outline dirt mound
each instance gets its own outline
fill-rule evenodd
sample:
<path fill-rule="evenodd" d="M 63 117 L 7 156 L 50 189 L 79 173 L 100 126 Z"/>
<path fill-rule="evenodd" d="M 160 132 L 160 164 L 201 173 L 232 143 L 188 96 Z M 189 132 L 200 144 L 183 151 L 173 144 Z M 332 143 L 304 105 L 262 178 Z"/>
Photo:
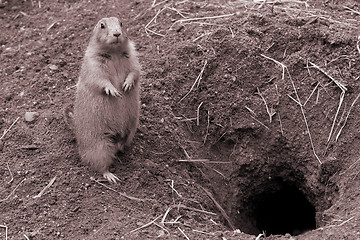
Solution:
<path fill-rule="evenodd" d="M 0 1 L 0 16 L 2 28 L 0 55 L 2 66 L 0 127 L 4 133 L 0 139 L 1 163 L 0 237 L 46 239 L 155 239 L 256 239 L 355 239 L 360 238 L 359 226 L 360 208 L 358 147 L 359 143 L 359 85 L 360 59 L 359 36 L 360 4 L 354 1 L 166 1 L 106 2 L 70 1 Z M 118 160 L 111 171 L 121 178 L 118 185 L 109 185 L 80 163 L 73 134 L 64 121 L 63 110 L 72 103 L 80 64 L 94 24 L 103 16 L 116 16 L 127 20 L 128 31 L 137 45 L 143 70 L 142 81 L 142 116 L 133 147 Z M 24 121 L 24 112 L 36 112 L 34 121 Z"/>

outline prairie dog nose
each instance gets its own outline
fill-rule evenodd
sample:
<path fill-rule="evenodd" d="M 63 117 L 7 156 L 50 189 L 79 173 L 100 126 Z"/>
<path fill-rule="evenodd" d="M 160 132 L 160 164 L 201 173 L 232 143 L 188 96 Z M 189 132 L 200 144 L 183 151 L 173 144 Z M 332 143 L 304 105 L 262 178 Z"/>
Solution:
<path fill-rule="evenodd" d="M 122 34 L 120 33 L 114 33 L 113 36 L 118 37 Z"/>

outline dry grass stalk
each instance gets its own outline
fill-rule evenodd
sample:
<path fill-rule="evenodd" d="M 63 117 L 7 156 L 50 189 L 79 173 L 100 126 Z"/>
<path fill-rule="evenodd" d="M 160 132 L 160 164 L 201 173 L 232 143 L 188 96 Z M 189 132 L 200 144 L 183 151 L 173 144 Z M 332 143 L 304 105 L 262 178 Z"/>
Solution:
<path fill-rule="evenodd" d="M 350 8 L 346 6 L 343 6 L 343 8 L 348 10 L 356 14 L 360 15 L 360 12 Z"/>
<path fill-rule="evenodd" d="M 342 130 L 345 126 L 347 122 L 347 120 L 353 107 L 360 96 L 360 93 L 359 93 L 351 105 L 348 112 L 343 124 L 338 132 L 337 136 L 336 134 L 336 138 L 335 140 L 337 141 L 342 131 Z"/>
<path fill-rule="evenodd" d="M 347 88 L 341 83 L 328 74 L 328 73 L 315 64 L 309 61 L 309 62 L 313 67 L 317 69 L 321 72 L 336 84 L 341 90 L 342 91 L 344 92 L 347 91 Z"/>
<path fill-rule="evenodd" d="M 8 163 L 6 163 L 7 165 L 8 170 L 10 174 L 11 178 L 8 183 L 9 184 L 13 181 L 14 177 L 13 179 L 13 175 L 10 168 Z"/>
<path fill-rule="evenodd" d="M 93 177 L 89 178 L 94 181 L 100 185 L 103 186 L 108 189 L 114 192 L 119 194 L 119 195 L 124 197 L 130 200 L 133 200 L 141 202 L 150 201 L 155 201 L 152 199 L 142 199 L 130 196 L 125 193 L 123 193 L 119 192 L 112 188 L 100 182 Z"/>
<path fill-rule="evenodd" d="M 289 95 L 290 98 L 292 99 L 300 106 L 301 112 L 303 116 L 307 131 L 309 136 L 310 142 L 312 149 L 314 155 L 320 164 L 323 164 L 316 153 L 312 138 L 311 133 L 309 129 L 308 123 L 306 117 L 305 112 L 296 88 L 289 71 L 286 65 L 274 59 L 261 54 L 261 56 L 278 64 L 282 67 L 282 78 L 284 81 L 285 77 L 285 70 L 286 70 L 293 88 L 296 98 L 296 100 L 294 99 Z"/>
<path fill-rule="evenodd" d="M 345 92 L 343 91 L 340 96 L 340 99 L 338 107 L 334 118 L 333 122 L 328 138 L 327 142 L 329 142 L 332 136 L 333 131 L 336 121 L 337 117 L 339 112 L 344 98 Z"/>
<path fill-rule="evenodd" d="M 145 228 L 153 224 L 157 219 L 161 217 L 161 215 L 157 217 L 153 220 L 148 223 L 141 226 L 135 229 L 130 231 L 130 233 L 132 233 L 144 228 Z"/>
<path fill-rule="evenodd" d="M 257 90 L 258 92 L 256 93 L 260 96 L 264 103 L 266 108 L 266 110 L 269 116 L 269 120 L 270 124 L 272 122 L 272 118 L 276 113 L 277 112 L 273 111 L 273 109 L 270 110 L 265 99 L 261 93 L 258 87 Z"/>
<path fill-rule="evenodd" d="M 304 103 L 303 106 L 305 106 L 312 96 L 320 84 L 320 82 L 318 82 L 317 85 L 316 85 L 311 93 Z"/>
<path fill-rule="evenodd" d="M 263 123 L 254 117 L 255 116 L 250 115 L 251 119 L 252 118 L 257 122 L 268 130 L 270 130 L 270 128 L 268 127 Z"/>
<path fill-rule="evenodd" d="M 166 218 L 168 214 L 172 208 L 172 206 L 170 206 L 166 211 L 160 223 L 163 225 L 164 225 L 165 221 Z"/>
<path fill-rule="evenodd" d="M 9 239 L 8 238 L 8 227 L 5 225 L 0 225 L 0 228 L 4 228 L 5 230 L 5 240 Z"/>
<path fill-rule="evenodd" d="M 215 234 L 210 232 L 210 233 L 198 230 L 194 229 L 191 230 L 194 232 L 195 232 L 208 235 L 214 236 Z"/>
<path fill-rule="evenodd" d="M 198 212 L 210 215 L 216 216 L 217 214 L 215 213 L 203 210 L 190 207 L 188 207 L 182 204 L 177 204 L 176 206 L 177 208 L 181 208 L 196 212 Z"/>
<path fill-rule="evenodd" d="M 191 240 L 190 239 L 180 227 L 178 227 L 178 229 L 184 236 L 187 240 Z"/>
<path fill-rule="evenodd" d="M 195 80 L 192 86 L 188 92 L 180 99 L 179 103 L 187 97 L 192 91 L 197 83 L 198 83 L 198 87 L 200 82 L 200 81 L 202 78 L 202 76 L 204 72 L 205 68 L 207 64 L 207 60 L 205 60 L 204 64 L 199 74 Z"/>
<path fill-rule="evenodd" d="M 229 217 L 225 211 L 221 206 L 215 199 L 210 192 L 201 186 L 200 186 L 203 190 L 214 203 L 215 205 L 221 213 L 222 215 L 228 223 L 231 229 L 234 231 L 236 228 L 232 223 Z"/>
<path fill-rule="evenodd" d="M 19 186 L 27 179 L 25 177 L 14 189 L 6 198 L 0 200 L 0 203 L 5 201 L 9 199 L 12 194 L 14 194 L 14 193 Z"/>
<path fill-rule="evenodd" d="M 51 187 L 55 181 L 56 180 L 56 176 L 53 178 L 52 178 L 45 188 L 40 191 L 39 194 L 38 194 L 32 198 L 35 198 L 33 199 L 41 197 L 47 189 Z"/>
<path fill-rule="evenodd" d="M 214 19 L 230 17 L 235 15 L 235 13 L 230 13 L 232 14 L 227 14 L 215 16 L 204 17 L 192 18 L 182 19 L 175 21 L 173 25 L 177 23 L 181 23 L 185 22 L 194 21 L 205 20 Z"/>
<path fill-rule="evenodd" d="M 166 180 L 166 181 L 170 181 L 172 183 L 168 185 L 170 186 L 172 190 L 172 191 L 176 193 L 181 199 L 182 197 L 182 196 L 174 187 L 174 181 L 169 179 L 170 180 Z"/>
<path fill-rule="evenodd" d="M 281 119 L 280 114 L 280 112 L 278 112 L 278 117 L 280 125 L 280 130 L 283 137 L 284 135 L 284 133 Z"/>
<path fill-rule="evenodd" d="M 200 117 L 199 114 L 200 116 L 199 110 L 200 112 L 200 108 L 203 104 L 203 102 L 201 102 L 197 108 L 196 114 L 197 126 L 201 125 L 200 124 L 199 120 L 200 121 L 199 119 Z"/>
<path fill-rule="evenodd" d="M 210 113 L 208 109 L 207 114 L 207 123 L 206 132 L 203 143 L 205 144 L 208 136 L 209 134 L 210 119 Z"/>
<path fill-rule="evenodd" d="M 249 112 L 255 116 L 256 116 L 256 114 L 253 110 L 246 106 L 245 107 Z"/>
<path fill-rule="evenodd" d="M 260 233 L 256 238 L 255 240 L 259 240 L 264 237 L 266 236 L 262 233 Z"/>
<path fill-rule="evenodd" d="M 219 171 L 207 165 L 203 162 L 201 163 L 207 168 L 212 170 L 223 177 L 225 179 L 226 179 L 225 175 Z"/>
<path fill-rule="evenodd" d="M 180 159 L 182 160 L 178 160 L 178 162 L 196 162 L 207 163 L 222 164 L 227 164 L 232 162 L 226 162 L 216 161 L 212 161 L 208 159 Z"/>
<path fill-rule="evenodd" d="M 11 129 L 16 123 L 19 119 L 21 117 L 17 117 L 15 121 L 12 123 L 8 129 L 4 130 L 3 134 L 0 138 L 0 140 L 4 138 L 5 136 Z"/>

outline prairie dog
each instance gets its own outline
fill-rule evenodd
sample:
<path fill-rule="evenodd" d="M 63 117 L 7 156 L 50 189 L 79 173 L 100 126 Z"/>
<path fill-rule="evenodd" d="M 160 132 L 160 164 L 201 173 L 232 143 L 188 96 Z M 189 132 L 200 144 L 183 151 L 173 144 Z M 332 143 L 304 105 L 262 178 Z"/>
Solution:
<path fill-rule="evenodd" d="M 102 19 L 96 24 L 89 42 L 83 61 L 77 85 L 76 95 L 73 118 L 79 153 L 83 163 L 88 164 L 94 170 L 99 172 L 110 182 L 117 183 L 118 177 L 109 172 L 109 167 L 112 163 L 115 156 L 118 151 L 123 151 L 125 146 L 129 146 L 131 143 L 138 125 L 140 105 L 139 92 L 139 84 L 140 66 L 134 44 L 127 36 L 127 32 L 118 18 L 112 17 Z"/>

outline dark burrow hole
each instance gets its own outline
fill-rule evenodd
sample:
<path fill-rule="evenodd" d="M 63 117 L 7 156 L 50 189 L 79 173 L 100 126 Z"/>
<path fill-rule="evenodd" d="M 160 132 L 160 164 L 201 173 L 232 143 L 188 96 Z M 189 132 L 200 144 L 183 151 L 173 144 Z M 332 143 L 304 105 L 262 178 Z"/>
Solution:
<path fill-rule="evenodd" d="M 305 195 L 295 186 L 278 180 L 277 190 L 273 190 L 265 191 L 249 199 L 249 200 L 253 202 L 250 212 L 255 222 L 257 228 L 260 232 L 264 231 L 267 235 L 284 234 L 289 233 L 294 236 L 316 228 L 315 207 L 307 200 Z"/>
<path fill-rule="evenodd" d="M 284 235 L 288 233 L 294 236 L 298 235 L 316 228 L 316 212 L 315 208 L 307 199 L 305 195 L 294 183 L 286 182 L 281 178 L 269 180 L 262 189 L 262 190 L 250 195 L 242 205 L 246 205 L 246 210 L 243 208 L 238 210 L 242 213 L 240 219 L 236 224 L 236 225 L 245 232 L 252 234 L 258 234 L 264 232 L 266 236 L 273 235 Z"/>

